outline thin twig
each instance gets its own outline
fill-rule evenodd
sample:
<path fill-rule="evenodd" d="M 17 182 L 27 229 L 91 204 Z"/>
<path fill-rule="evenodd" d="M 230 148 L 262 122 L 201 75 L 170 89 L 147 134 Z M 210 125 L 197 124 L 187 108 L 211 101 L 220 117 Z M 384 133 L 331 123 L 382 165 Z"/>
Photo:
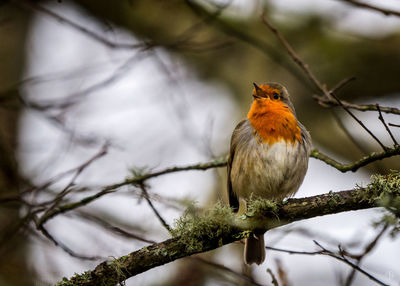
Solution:
<path fill-rule="evenodd" d="M 58 22 L 67 24 L 71 27 L 83 34 L 103 44 L 108 47 L 116 49 L 127 49 L 129 50 L 149 46 L 149 43 L 116 43 L 109 40 L 105 38 L 101 35 L 84 27 L 42 6 L 38 4 L 33 1 L 12 1 L 13 4 L 22 8 L 31 10 L 42 13 L 53 18 Z"/>
<path fill-rule="evenodd" d="M 363 128 L 366 132 L 370 134 L 370 135 L 382 148 L 385 152 L 388 148 L 365 126 L 363 122 L 354 115 L 350 110 L 350 109 L 345 106 L 337 96 L 333 93 L 331 93 L 331 96 L 336 99 L 340 106 Z"/>
<path fill-rule="evenodd" d="M 329 93 L 333 93 L 338 91 L 350 82 L 356 79 L 356 77 L 352 76 L 353 77 L 346 78 L 342 80 L 334 87 L 330 90 L 329 89 Z"/>
<path fill-rule="evenodd" d="M 396 127 L 400 127 L 400 124 L 389 123 L 389 126 Z"/>
<path fill-rule="evenodd" d="M 279 284 L 274 274 L 270 268 L 267 268 L 267 272 L 271 277 L 272 281 L 270 282 L 275 286 L 279 286 Z"/>
<path fill-rule="evenodd" d="M 152 244 L 157 242 L 153 240 L 148 239 L 140 236 L 136 234 L 116 226 L 110 223 L 103 218 L 86 212 L 78 211 L 80 212 L 73 213 L 76 215 L 80 217 L 93 223 L 95 223 L 107 230 L 108 230 L 125 238 L 133 239 Z"/>
<path fill-rule="evenodd" d="M 363 112 L 368 111 L 377 111 L 376 105 L 371 105 L 373 104 L 367 105 L 360 105 L 341 100 L 342 104 L 346 106 L 348 108 L 358 110 Z M 339 106 L 338 102 L 332 99 L 328 99 L 324 96 L 314 95 L 313 98 L 316 99 L 319 104 L 326 107 L 331 106 Z M 400 115 L 400 109 L 393 107 L 383 107 L 381 106 L 380 108 L 382 112 L 387 113 L 393 114 Z"/>
<path fill-rule="evenodd" d="M 84 260 L 88 260 L 92 261 L 102 259 L 104 259 L 104 257 L 98 256 L 87 256 L 79 254 L 74 251 L 61 242 L 55 239 L 48 231 L 43 225 L 39 225 L 38 224 L 37 229 L 41 231 L 43 235 L 51 241 L 57 246 L 59 247 L 65 252 L 71 256 L 77 258 Z"/>
<path fill-rule="evenodd" d="M 64 188 L 53 200 L 48 203 L 52 204 L 45 213 L 45 214 L 49 212 L 56 207 L 61 200 L 73 190 L 72 186 L 74 185 L 76 180 L 83 171 L 88 167 L 95 161 L 100 158 L 106 155 L 108 147 L 108 143 L 105 143 L 97 153 L 85 162 L 76 168 L 74 176 L 72 177 L 70 181 Z"/>
<path fill-rule="evenodd" d="M 216 263 L 212 261 L 207 260 L 199 256 L 196 256 L 192 257 L 188 257 L 197 260 L 207 265 L 232 274 L 246 281 L 251 285 L 262 286 L 264 286 L 263 285 L 256 282 L 250 277 L 247 276 L 243 274 L 237 272 L 223 265 Z"/>
<path fill-rule="evenodd" d="M 373 281 L 383 286 L 390 286 L 390 285 L 383 282 L 371 274 L 361 268 L 360 267 L 349 260 L 342 254 L 342 250 L 339 244 L 339 255 L 323 247 L 321 244 L 314 240 L 314 243 L 324 251 L 321 254 L 330 256 L 349 265 L 350 266 L 366 276 Z"/>
<path fill-rule="evenodd" d="M 367 3 L 361 2 L 354 0 L 342 0 L 340 1 L 346 2 L 355 6 L 356 6 L 368 9 L 382 13 L 387 16 L 395 16 L 400 17 L 400 12 L 393 10 L 383 8 L 372 5 Z"/>
<path fill-rule="evenodd" d="M 127 179 L 125 181 L 103 187 L 102 190 L 92 195 L 75 202 L 67 203 L 56 208 L 40 218 L 42 224 L 56 215 L 67 212 L 86 205 L 99 198 L 105 195 L 116 192 L 117 189 L 127 185 L 134 185 L 138 186 L 142 183 L 149 179 L 163 175 L 177 172 L 195 170 L 207 170 L 213 168 L 226 167 L 226 158 L 215 160 L 210 162 L 178 167 L 172 167 L 159 171 L 142 175 Z M 385 152 L 376 153 L 374 152 L 351 164 L 343 164 L 335 160 L 315 149 L 311 152 L 310 157 L 320 160 L 342 172 L 355 171 L 364 166 L 376 161 L 395 156 L 400 155 L 400 146 L 396 146 L 392 148 L 388 148 Z"/>
<path fill-rule="evenodd" d="M 304 75 L 294 68 L 290 61 L 286 61 L 284 57 L 282 57 L 278 50 L 271 45 L 265 41 L 261 41 L 256 37 L 252 36 L 246 29 L 237 28 L 241 25 L 233 25 L 231 21 L 227 21 L 218 17 L 207 23 L 216 26 L 220 30 L 229 36 L 238 39 L 254 48 L 258 49 L 263 53 L 270 57 L 270 59 L 279 64 L 296 78 L 301 84 L 308 85 L 309 83 L 304 81 Z M 186 0 L 185 3 L 197 14 L 201 16 L 204 15 L 213 15 L 214 13 L 205 8 L 197 1 L 190 0 Z"/>
<path fill-rule="evenodd" d="M 356 255 L 349 255 L 345 250 L 345 255 L 353 258 L 357 260 L 355 265 L 359 266 L 366 255 L 371 252 L 371 251 L 377 244 L 380 239 L 388 228 L 388 224 L 385 224 L 385 225 L 382 229 L 369 244 L 367 244 L 362 254 Z M 346 280 L 344 285 L 346 286 L 350 286 L 351 285 L 356 273 L 356 269 L 354 267 L 353 269 L 348 276 Z"/>
<path fill-rule="evenodd" d="M 41 216 L 39 220 L 41 224 L 42 224 L 56 215 L 73 210 L 79 207 L 86 205 L 99 198 L 105 195 L 116 192 L 116 190 L 124 186 L 133 185 L 140 186 L 140 184 L 151 178 L 157 177 L 163 175 L 176 172 L 196 170 L 207 170 L 213 168 L 226 166 L 226 157 L 221 159 L 216 159 L 210 162 L 204 163 L 200 163 L 192 165 L 176 167 L 167 168 L 163 170 L 157 172 L 149 173 L 133 177 L 125 180 L 125 181 L 103 187 L 100 191 L 92 195 L 75 202 L 67 203 L 56 208 L 50 211 L 45 215 Z"/>
<path fill-rule="evenodd" d="M 371 163 L 380 160 L 394 156 L 400 155 L 400 146 L 395 146 L 392 148 L 388 148 L 384 151 L 379 153 L 373 152 L 357 161 L 353 163 L 349 164 L 344 164 L 340 163 L 328 156 L 315 149 L 311 152 L 310 157 L 320 160 L 324 162 L 342 172 L 352 171 L 353 172 L 357 171 L 358 169 Z"/>
<path fill-rule="evenodd" d="M 377 109 L 379 113 L 379 117 L 378 117 L 382 123 L 389 134 L 395 146 L 399 145 L 392 133 L 390 129 L 387 125 L 382 115 L 379 104 L 376 104 Z"/>
<path fill-rule="evenodd" d="M 319 91 L 321 91 L 327 98 L 331 98 L 330 94 L 329 93 L 322 85 L 309 68 L 308 65 L 303 62 L 298 56 L 294 50 L 291 46 L 277 29 L 277 28 L 272 25 L 266 17 L 264 11 L 262 14 L 262 20 L 267 27 L 275 34 L 278 39 L 284 46 L 289 54 L 296 64 L 298 64 L 300 67 L 311 80 L 311 81 Z"/>
<path fill-rule="evenodd" d="M 141 183 L 140 186 L 140 188 L 144 197 L 152 210 L 159 220 L 164 227 L 165 229 L 166 227 L 167 231 L 171 233 L 171 228 L 155 207 L 150 199 L 145 185 L 143 184 L 145 183 Z"/>
<path fill-rule="evenodd" d="M 291 46 L 283 36 L 277 29 L 277 28 L 272 25 L 266 17 L 264 11 L 262 14 L 262 20 L 267 27 L 271 30 L 286 49 L 289 54 L 292 58 L 300 67 L 306 74 L 318 90 L 323 93 L 326 98 L 331 100 L 332 96 L 344 110 L 369 134 L 370 134 L 373 139 L 385 150 L 387 149 L 377 137 L 352 113 L 341 101 L 334 93 L 330 93 L 319 81 L 309 68 L 308 65 L 303 62 L 299 57 Z"/>

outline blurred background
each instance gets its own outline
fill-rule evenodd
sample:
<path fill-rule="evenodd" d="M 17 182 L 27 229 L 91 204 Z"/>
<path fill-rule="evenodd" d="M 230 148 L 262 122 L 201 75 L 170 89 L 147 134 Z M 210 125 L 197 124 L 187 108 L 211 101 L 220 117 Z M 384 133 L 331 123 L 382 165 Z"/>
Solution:
<path fill-rule="evenodd" d="M 210 161 L 228 154 L 230 137 L 235 126 L 246 114 L 251 103 L 252 83 L 279 82 L 288 88 L 300 120 L 310 131 L 315 147 L 342 162 L 352 162 L 381 147 L 340 108 L 324 108 L 312 98 L 317 91 L 260 19 L 262 9 L 321 81 L 331 88 L 345 78 L 357 77 L 339 91 L 338 96 L 353 103 L 400 107 L 400 17 L 356 6 L 343 0 L 189 1 L 162 1 L 150 0 L 102 1 L 0 1 L 0 8 L 0 255 L 0 285 L 51 285 L 65 277 L 92 269 L 103 260 L 121 256 L 145 246 L 151 241 L 161 241 L 170 237 L 135 186 L 125 186 L 82 207 L 50 219 L 45 227 L 58 246 L 35 228 L 34 217 L 46 211 L 37 207 L 61 192 L 68 192 L 61 202 L 74 202 L 98 192 L 105 186 L 121 182 L 135 174 Z M 372 281 L 358 273 L 348 283 L 352 268 L 332 258 L 318 255 L 295 255 L 269 250 L 264 264 L 246 269 L 242 262 L 242 244 L 231 244 L 201 256 L 250 277 L 249 281 L 203 262 L 186 258 L 151 270 L 126 281 L 126 285 L 272 285 L 267 268 L 277 275 L 280 285 L 374 285 Z M 314 218 L 269 231 L 266 236 L 266 246 L 302 251 L 316 251 L 315 240 L 334 251 L 340 245 L 351 253 L 361 253 L 380 230 L 373 225 L 383 216 L 383 210 L 375 209 Z M 170 225 L 193 203 L 202 208 L 210 207 L 219 200 L 226 201 L 225 168 L 202 171 L 178 172 L 148 180 L 148 192 L 156 208 Z M 309 171 L 296 198 L 348 189 L 368 183 L 372 174 L 400 168 L 400 158 L 394 157 L 370 165 L 354 173 L 342 173 L 320 161 L 310 159 Z M 361 267 L 389 285 L 400 285 L 400 239 L 385 232 L 375 247 L 362 261 Z M 387 146 L 392 141 L 375 112 L 353 111 Z M 396 0 L 376 1 L 365 2 L 387 9 L 400 10 L 400 2 Z M 400 124 L 400 115 L 383 113 L 386 122 Z M 393 135 L 400 141 L 400 128 L 392 127 Z"/>

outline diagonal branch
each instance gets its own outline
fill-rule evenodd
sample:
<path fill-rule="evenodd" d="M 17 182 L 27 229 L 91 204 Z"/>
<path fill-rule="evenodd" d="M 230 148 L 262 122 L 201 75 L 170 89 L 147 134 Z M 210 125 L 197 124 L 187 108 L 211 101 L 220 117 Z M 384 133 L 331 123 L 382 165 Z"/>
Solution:
<path fill-rule="evenodd" d="M 391 15 L 400 17 L 400 12 L 393 10 L 383 8 L 379 7 L 366 3 L 361 2 L 354 0 L 342 0 L 340 1 L 346 2 L 350 4 L 355 6 L 364 8 L 368 9 L 382 13 L 387 16 L 391 16 Z"/>
<path fill-rule="evenodd" d="M 162 242 L 153 244 L 112 261 L 106 261 L 100 264 L 93 270 L 88 271 L 83 274 L 78 274 L 70 279 L 65 278 L 57 285 L 114 285 L 143 272 L 187 256 L 212 250 L 241 239 L 250 235 L 251 231 L 263 231 L 279 227 L 297 221 L 314 217 L 354 210 L 358 210 L 376 207 L 388 197 L 400 198 L 400 172 L 388 175 L 376 177 L 373 182 L 365 188 L 359 188 L 351 190 L 338 192 L 330 192 L 325 194 L 299 199 L 290 199 L 283 204 L 258 200 L 254 202 L 255 209 L 243 216 L 234 215 L 228 207 L 217 206 L 203 217 L 183 217 L 175 230 L 175 237 Z"/>
<path fill-rule="evenodd" d="M 350 171 L 355 172 L 360 168 L 365 166 L 373 162 L 394 156 L 400 155 L 400 146 L 397 145 L 392 148 L 388 148 L 384 151 L 380 152 L 373 152 L 366 156 L 353 163 L 347 164 L 340 163 L 328 156 L 315 149 L 311 152 L 310 157 L 320 160 L 340 171 L 344 173 Z"/>
<path fill-rule="evenodd" d="M 367 105 L 362 105 L 351 103 L 347 101 L 341 100 L 342 104 L 346 106 L 348 108 L 358 110 L 363 112 L 368 111 L 378 111 L 376 105 L 371 105 L 373 104 Z M 324 96 L 314 95 L 313 98 L 316 99 L 319 104 L 326 107 L 329 106 L 338 106 L 339 104 L 338 102 L 332 99 L 328 99 Z M 380 110 L 385 113 L 389 113 L 393 114 L 400 115 L 400 109 L 393 107 L 384 107 L 380 106 Z"/>
<path fill-rule="evenodd" d="M 169 232 L 171 232 L 171 228 L 170 226 L 162 216 L 158 210 L 157 210 L 149 197 L 146 187 L 143 182 L 142 184 L 141 182 L 140 187 L 141 191 L 142 189 L 142 193 L 148 204 L 154 213 L 165 229 Z"/>
<path fill-rule="evenodd" d="M 195 170 L 206 170 L 214 168 L 225 167 L 226 165 L 226 157 L 208 162 L 185 166 L 172 167 L 156 172 L 152 172 L 129 178 L 122 182 L 103 187 L 100 191 L 90 196 L 88 196 L 78 201 L 66 203 L 55 208 L 40 217 L 39 221 L 39 225 L 42 225 L 50 219 L 59 214 L 65 213 L 86 205 L 105 195 L 116 192 L 116 190 L 124 186 L 130 185 L 134 185 L 138 186 L 142 183 L 149 179 L 163 175 L 177 172 Z M 387 148 L 387 150 L 379 153 L 373 152 L 357 161 L 349 164 L 344 164 L 337 161 L 315 149 L 311 152 L 310 157 L 320 160 L 342 172 L 346 172 L 350 171 L 355 172 L 360 168 L 376 161 L 391 157 L 400 155 L 400 146 L 395 146 L 392 148 Z"/>
<path fill-rule="evenodd" d="M 140 44 L 134 43 L 116 43 L 109 40 L 102 35 L 90 30 L 87 28 L 64 17 L 38 4 L 33 1 L 12 1 L 13 4 L 20 7 L 24 9 L 32 10 L 36 12 L 39 12 L 48 16 L 54 19 L 60 23 L 66 24 L 83 34 L 104 45 L 110 48 L 119 49 L 125 49 L 130 50 L 138 48 L 142 48 L 148 46 L 148 44 L 138 43 Z"/>
<path fill-rule="evenodd" d="M 395 146 L 399 145 L 395 138 L 390 129 L 386 123 L 383 117 L 379 104 L 376 104 L 377 110 L 378 108 L 379 116 L 380 117 L 378 117 L 380 121 L 381 121 L 384 126 L 386 130 L 390 136 Z"/>
<path fill-rule="evenodd" d="M 331 100 L 333 99 L 363 128 L 382 148 L 384 151 L 388 148 L 362 123 L 362 121 L 357 118 L 341 101 L 335 94 L 334 92 L 329 92 L 325 86 L 321 83 L 313 73 L 306 63 L 303 62 L 288 42 L 278 30 L 266 17 L 264 11 L 261 18 L 263 22 L 275 35 L 285 48 L 289 54 L 296 64 L 298 64 L 300 68 L 304 71 L 307 76 L 315 86 L 326 98 Z"/>

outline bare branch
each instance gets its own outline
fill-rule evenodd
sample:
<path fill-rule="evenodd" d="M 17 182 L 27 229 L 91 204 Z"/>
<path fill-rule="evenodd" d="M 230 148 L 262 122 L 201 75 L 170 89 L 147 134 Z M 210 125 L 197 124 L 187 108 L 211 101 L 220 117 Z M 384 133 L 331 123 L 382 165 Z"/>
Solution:
<path fill-rule="evenodd" d="M 347 108 L 354 109 L 365 112 L 366 111 L 378 111 L 376 105 L 360 105 L 341 100 L 342 104 L 346 106 Z M 314 95 L 313 98 L 316 99 L 319 104 L 326 107 L 331 106 L 339 106 L 338 102 L 332 99 L 328 99 L 324 96 Z M 393 114 L 400 115 L 400 109 L 393 107 L 384 107 L 380 106 L 381 111 L 385 113 L 389 113 Z"/>
<path fill-rule="evenodd" d="M 330 90 L 329 89 L 329 93 L 333 93 L 338 91 L 350 82 L 356 79 L 354 76 L 352 77 L 351 77 L 341 80 L 335 87 Z"/>
<path fill-rule="evenodd" d="M 31 10 L 42 13 L 52 18 L 61 23 L 67 24 L 71 27 L 85 35 L 95 40 L 96 41 L 101 43 L 108 47 L 116 49 L 126 49 L 130 50 L 132 49 L 141 48 L 149 46 L 149 43 L 141 43 L 137 44 L 127 43 L 117 43 L 113 42 L 94 32 L 56 13 L 40 5 L 34 1 L 12 1 L 13 4 L 22 8 Z"/>
<path fill-rule="evenodd" d="M 323 93 L 324 96 L 328 99 L 334 98 L 341 107 L 373 138 L 385 151 L 387 149 L 377 137 L 352 113 L 341 101 L 333 92 L 331 94 L 324 85 L 322 85 L 306 64 L 298 57 L 294 50 L 291 46 L 277 29 L 277 28 L 272 25 L 266 17 L 264 11 L 262 15 L 262 20 L 267 27 L 275 34 L 278 39 L 284 46 L 291 57 L 300 67 L 306 74 L 318 90 Z"/>
<path fill-rule="evenodd" d="M 346 172 L 350 171 L 355 172 L 360 168 L 365 166 L 373 162 L 394 156 L 400 155 L 400 147 L 397 145 L 392 148 L 388 148 L 384 151 L 379 153 L 373 152 L 357 161 L 353 163 L 349 164 L 344 164 L 340 163 L 326 155 L 322 154 L 319 150 L 315 149 L 311 152 L 310 157 L 320 160 L 324 162 L 342 172 Z"/>
<path fill-rule="evenodd" d="M 72 250 L 63 243 L 62 242 L 55 239 L 48 231 L 43 225 L 36 227 L 40 230 L 44 236 L 54 243 L 55 245 L 59 247 L 65 252 L 71 256 L 77 258 L 84 260 L 90 260 L 92 261 L 102 259 L 105 257 L 97 256 L 87 256 L 79 254 Z"/>
<path fill-rule="evenodd" d="M 221 159 L 217 159 L 210 162 L 204 163 L 200 163 L 192 165 L 179 167 L 174 167 L 165 169 L 160 171 L 136 176 L 119 183 L 114 184 L 103 187 L 101 191 L 98 192 L 93 195 L 86 197 L 76 202 L 67 203 L 51 210 L 44 215 L 41 216 L 39 220 L 39 224 L 44 224 L 46 221 L 59 214 L 67 212 L 88 204 L 97 199 L 107 194 L 115 192 L 118 188 L 129 185 L 134 185 L 139 186 L 148 179 L 171 173 L 183 171 L 198 170 L 206 170 L 212 168 L 221 167 L 226 166 L 226 158 Z"/>
<path fill-rule="evenodd" d="M 178 167 L 172 167 L 156 172 L 144 174 L 127 179 L 125 181 L 104 187 L 102 190 L 92 195 L 75 202 L 67 203 L 58 207 L 53 209 L 44 215 L 40 217 L 40 224 L 42 224 L 56 215 L 67 212 L 86 205 L 103 196 L 114 192 L 121 187 L 128 185 L 139 185 L 149 179 L 171 173 L 183 171 L 198 170 L 207 170 L 212 168 L 225 167 L 226 165 L 226 158 L 214 160 L 210 162 Z M 342 172 L 355 171 L 364 166 L 376 161 L 391 157 L 400 155 L 400 146 L 395 146 L 392 148 L 388 148 L 386 151 L 378 153 L 372 153 L 351 164 L 344 164 L 340 163 L 326 155 L 315 149 L 311 152 L 310 157 L 320 160 Z"/>
<path fill-rule="evenodd" d="M 387 125 L 382 115 L 381 110 L 379 104 L 376 104 L 377 109 L 379 113 L 379 117 L 378 117 L 381 121 L 385 128 L 389 134 L 395 146 L 398 145 L 399 145 L 392 133 L 390 129 Z"/>
<path fill-rule="evenodd" d="M 388 9 L 378 7 L 367 3 L 361 2 L 354 0 L 342 0 L 340 1 L 346 2 L 355 6 L 356 6 L 368 9 L 382 13 L 387 16 L 396 16 L 400 17 L 400 12 Z"/>
<path fill-rule="evenodd" d="M 388 228 L 390 226 L 387 224 L 385 224 L 381 231 L 377 234 L 373 240 L 367 245 L 362 253 L 358 255 L 351 255 L 351 256 L 345 251 L 343 251 L 345 255 L 356 259 L 356 265 L 359 266 L 366 255 L 370 253 L 372 250 L 377 244 L 380 239 Z M 345 286 L 350 286 L 355 276 L 356 272 L 359 269 L 354 268 L 353 269 L 348 276 L 345 282 Z"/>
<path fill-rule="evenodd" d="M 321 248 L 323 252 L 321 254 L 327 255 L 334 258 L 347 264 L 358 271 L 366 276 L 373 281 L 383 286 L 391 286 L 381 281 L 371 274 L 364 270 L 360 268 L 360 267 L 349 260 L 342 254 L 341 253 L 341 248 L 339 245 L 339 254 L 336 253 L 325 248 L 319 243 L 316 241 L 314 241 L 315 244 Z"/>
<path fill-rule="evenodd" d="M 262 206 L 257 212 L 245 216 L 227 215 L 227 208 L 216 210 L 224 218 L 217 222 L 214 215 L 208 218 L 193 218 L 197 220 L 210 219 L 209 224 L 204 221 L 203 228 L 192 230 L 183 230 L 184 235 L 179 235 L 171 239 L 145 247 L 113 261 L 106 261 L 100 264 L 92 271 L 88 271 L 81 275 L 77 275 L 68 280 L 71 285 L 113 285 L 150 269 L 184 257 L 214 249 L 241 239 L 256 230 L 267 230 L 279 227 L 293 222 L 318 216 L 338 213 L 353 210 L 357 210 L 376 207 L 386 195 L 400 197 L 400 190 L 399 186 L 400 174 L 396 173 L 388 176 L 376 178 L 367 188 L 363 188 L 320 195 L 299 199 L 290 199 L 282 205 L 270 202 Z M 340 259 L 353 267 L 348 259 L 336 254 L 336 259 Z M 190 246 L 187 241 L 191 241 Z"/>
<path fill-rule="evenodd" d="M 216 268 L 219 270 L 226 271 L 224 272 L 230 273 L 241 279 L 245 280 L 248 284 L 258 286 L 262 286 L 262 284 L 260 284 L 252 280 L 251 277 L 249 277 L 243 274 L 237 272 L 223 265 L 216 263 L 212 261 L 207 260 L 199 256 L 195 256 L 193 257 L 189 257 L 191 258 L 199 261 L 205 264 L 214 268 Z"/>
<path fill-rule="evenodd" d="M 93 214 L 81 211 L 78 211 L 73 214 L 75 215 L 86 220 L 96 224 L 111 232 L 119 235 L 125 238 L 127 238 L 137 240 L 148 243 L 157 243 L 153 240 L 151 240 L 138 235 L 132 232 L 122 228 L 114 225 L 108 222 L 108 221 L 101 217 Z"/>
<path fill-rule="evenodd" d="M 171 232 L 171 228 L 155 207 L 150 199 L 146 188 L 143 182 L 142 184 L 141 182 L 140 186 L 143 195 L 150 207 L 161 223 L 168 232 Z"/>

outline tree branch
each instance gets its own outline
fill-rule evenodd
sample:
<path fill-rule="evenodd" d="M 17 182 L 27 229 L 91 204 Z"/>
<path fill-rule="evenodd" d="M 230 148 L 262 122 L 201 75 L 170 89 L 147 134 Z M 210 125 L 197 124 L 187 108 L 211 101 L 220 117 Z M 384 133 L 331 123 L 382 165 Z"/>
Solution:
<path fill-rule="evenodd" d="M 341 103 L 348 108 L 357 110 L 362 111 L 378 111 L 376 105 L 360 105 L 348 102 L 348 101 L 341 100 Z M 335 100 L 331 99 L 327 99 L 325 96 L 315 95 L 314 94 L 313 98 L 316 99 L 319 104 L 326 107 L 331 106 L 339 106 L 339 103 Z M 380 110 L 385 113 L 389 113 L 393 114 L 400 115 L 400 109 L 393 107 L 381 107 L 380 105 Z"/>
<path fill-rule="evenodd" d="M 400 146 L 397 145 L 392 148 L 388 148 L 384 151 L 377 153 L 373 152 L 366 156 L 353 163 L 347 164 L 343 164 L 335 160 L 315 149 L 311 152 L 310 157 L 320 160 L 340 171 L 344 173 L 350 171 L 354 172 L 358 170 L 358 169 L 371 163 L 380 160 L 394 156 L 400 155 Z"/>
<path fill-rule="evenodd" d="M 342 0 L 340 1 L 346 2 L 350 4 L 355 6 L 364 8 L 376 11 L 382 13 L 387 16 L 391 16 L 391 15 L 400 17 L 400 12 L 388 9 L 378 7 L 367 3 L 363 3 L 355 0 Z"/>
<path fill-rule="evenodd" d="M 174 237 L 163 242 L 153 244 L 112 261 L 104 261 L 93 270 L 78 274 L 70 279 L 65 278 L 57 285 L 87 285 L 114 285 L 138 274 L 181 258 L 215 249 L 248 236 L 253 231 L 265 231 L 297 221 L 314 217 L 348 211 L 377 207 L 389 198 L 400 198 L 400 172 L 394 172 L 388 175 L 375 177 L 373 181 L 367 187 L 338 192 L 330 192 L 325 194 L 299 199 L 290 199 L 283 203 L 276 203 L 271 201 L 257 200 L 250 202 L 248 214 L 240 216 L 234 215 L 227 206 L 218 205 L 203 216 L 192 215 L 189 211 L 177 222 L 177 226 L 173 231 Z"/>
<path fill-rule="evenodd" d="M 362 121 L 357 118 L 342 102 L 334 93 L 327 90 L 326 86 L 321 83 L 313 73 L 307 64 L 301 60 L 289 43 L 283 36 L 276 27 L 271 24 L 271 23 L 266 17 L 265 13 L 263 11 L 261 18 L 264 24 L 270 29 L 285 48 L 288 53 L 295 63 L 304 71 L 307 76 L 315 86 L 324 96 L 326 98 L 330 100 L 334 100 L 370 135 L 382 148 L 386 152 L 387 147 L 364 125 Z"/>
<path fill-rule="evenodd" d="M 42 225 L 50 219 L 59 214 L 67 212 L 86 205 L 101 197 L 110 193 L 114 193 L 119 188 L 129 185 L 135 185 L 139 186 L 144 182 L 149 179 L 163 175 L 176 172 L 195 170 L 207 170 L 212 168 L 225 167 L 226 165 L 226 158 L 221 158 L 205 163 L 200 163 L 192 165 L 167 168 L 163 170 L 155 172 L 151 172 L 143 174 L 139 174 L 122 182 L 103 187 L 99 192 L 75 202 L 69 202 L 51 209 L 39 218 L 39 225 Z M 379 153 L 373 152 L 357 161 L 349 164 L 343 164 L 326 155 L 315 149 L 311 152 L 310 157 L 320 160 L 342 172 L 346 172 L 350 171 L 355 172 L 360 168 L 376 161 L 391 157 L 400 155 L 400 146 L 395 146 L 392 148 L 387 148 L 387 150 Z"/>

